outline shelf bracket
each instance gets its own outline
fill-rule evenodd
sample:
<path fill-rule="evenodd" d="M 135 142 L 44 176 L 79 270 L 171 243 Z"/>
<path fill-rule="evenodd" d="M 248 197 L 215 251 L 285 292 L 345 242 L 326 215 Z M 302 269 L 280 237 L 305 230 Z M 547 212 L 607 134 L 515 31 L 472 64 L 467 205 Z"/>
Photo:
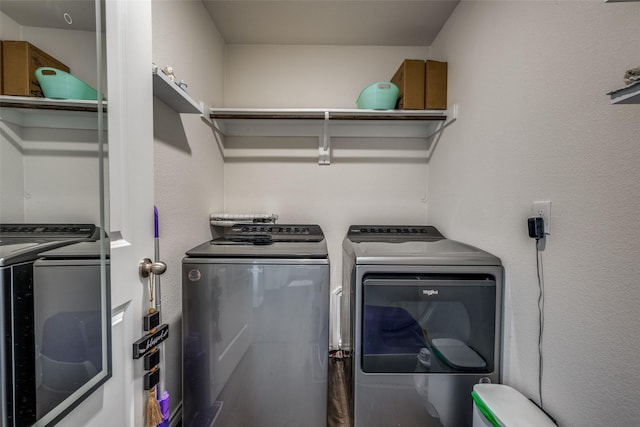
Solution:
<path fill-rule="evenodd" d="M 219 128 L 216 126 L 215 122 L 211 119 L 210 114 L 210 108 L 202 101 L 200 101 L 200 108 L 202 112 L 200 115 L 201 120 L 204 122 L 216 131 L 221 132 Z"/>
<path fill-rule="evenodd" d="M 319 139 L 319 165 L 330 165 L 330 146 L 329 123 L 329 111 L 324 111 L 323 132 Z"/>
<path fill-rule="evenodd" d="M 451 110 L 450 118 L 444 122 L 440 122 L 440 124 L 435 131 L 434 131 L 427 136 L 426 135 L 426 139 L 431 139 L 435 135 L 440 133 L 447 127 L 457 120 L 459 112 L 459 108 L 458 104 L 453 104 Z"/>
<path fill-rule="evenodd" d="M 213 132 L 215 140 L 222 156 L 223 160 L 226 158 L 225 151 L 224 140 L 225 134 L 222 128 L 219 124 L 217 120 L 211 118 L 210 107 L 201 101 L 200 106 L 204 113 L 200 115 L 201 121 L 211 128 Z"/>

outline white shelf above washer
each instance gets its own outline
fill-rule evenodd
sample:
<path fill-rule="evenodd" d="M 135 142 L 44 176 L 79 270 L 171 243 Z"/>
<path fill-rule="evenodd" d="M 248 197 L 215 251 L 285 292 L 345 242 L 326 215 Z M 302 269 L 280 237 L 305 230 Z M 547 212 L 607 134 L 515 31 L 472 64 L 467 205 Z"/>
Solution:
<path fill-rule="evenodd" d="M 166 76 L 156 65 L 152 65 L 153 81 L 153 90 L 154 96 L 161 100 L 178 113 L 203 114 L 203 107 L 191 98 L 187 92 L 183 90 Z"/>
<path fill-rule="evenodd" d="M 448 110 L 375 110 L 353 109 L 263 109 L 241 108 L 210 108 L 209 115 L 212 125 L 225 136 L 259 137 L 263 136 L 280 137 L 319 137 L 319 164 L 326 165 L 330 164 L 330 141 L 332 137 L 341 137 L 356 138 L 360 137 L 419 138 L 428 139 L 456 119 L 457 106 L 454 106 L 454 114 L 448 118 Z"/>
<path fill-rule="evenodd" d="M 623 88 L 617 89 L 606 94 L 610 96 L 611 100 L 611 104 L 640 104 L 640 82 L 636 82 Z"/>
<path fill-rule="evenodd" d="M 96 130 L 98 126 L 97 113 L 99 109 L 98 101 L 88 100 L 57 99 L 0 95 L 0 119 L 24 127 L 42 127 L 51 128 Z M 103 102 L 100 108 L 105 115 L 107 111 L 107 103 Z M 106 119 L 102 127 L 106 129 Z"/>

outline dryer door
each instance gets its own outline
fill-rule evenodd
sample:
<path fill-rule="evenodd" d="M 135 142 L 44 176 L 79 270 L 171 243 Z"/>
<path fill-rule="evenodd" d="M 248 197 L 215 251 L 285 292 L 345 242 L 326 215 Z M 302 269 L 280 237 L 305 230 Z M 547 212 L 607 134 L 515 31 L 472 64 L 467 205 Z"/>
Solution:
<path fill-rule="evenodd" d="M 418 372 L 441 373 L 463 372 L 490 373 L 494 371 L 494 360 L 496 316 L 496 282 L 494 277 L 487 275 L 393 275 L 376 274 L 365 276 L 363 284 L 362 337 L 362 371 L 372 373 L 409 373 Z"/>

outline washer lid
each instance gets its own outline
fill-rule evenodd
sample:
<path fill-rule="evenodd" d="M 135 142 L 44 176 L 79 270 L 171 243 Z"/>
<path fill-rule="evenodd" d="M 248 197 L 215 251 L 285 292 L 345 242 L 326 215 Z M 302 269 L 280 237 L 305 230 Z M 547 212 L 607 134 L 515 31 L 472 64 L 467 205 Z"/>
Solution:
<path fill-rule="evenodd" d="M 76 242 L 95 239 L 98 228 L 93 224 L 58 223 L 54 224 L 42 223 L 2 223 L 0 227 L 0 266 L 4 266 L 33 260 L 37 258 L 39 253 L 45 251 Z"/>
<path fill-rule="evenodd" d="M 226 241 L 213 240 L 201 244 L 187 251 L 186 255 L 190 257 L 199 258 L 287 258 L 295 259 L 304 258 L 324 259 L 328 258 L 328 254 L 325 240 L 317 242 L 279 242 L 275 241 L 254 243 L 249 241 L 234 241 L 230 240 Z"/>
<path fill-rule="evenodd" d="M 10 239 L 3 239 L 0 245 L 0 266 L 5 266 L 36 260 L 40 253 L 46 251 L 64 246 L 73 243 L 73 241 L 61 240 L 63 241 L 39 240 L 34 240 L 28 241 L 16 239 L 12 242 L 6 242 Z"/>
<path fill-rule="evenodd" d="M 427 265 L 501 265 L 500 259 L 489 253 L 467 244 L 443 238 L 435 241 L 382 242 L 353 242 L 347 238 L 343 242 L 343 250 L 355 259 L 356 264 L 404 264 Z"/>
<path fill-rule="evenodd" d="M 18 242 L 7 244 L 3 242 L 0 246 L 0 266 L 8 265 L 11 263 L 20 262 L 29 259 L 28 253 L 38 252 L 35 248 L 39 244 L 34 242 Z"/>
<path fill-rule="evenodd" d="M 226 229 L 222 236 L 200 245 L 186 252 L 188 257 L 213 258 L 297 258 L 311 258 L 322 259 L 329 258 L 323 232 L 319 226 L 314 224 L 238 224 Z"/>
<path fill-rule="evenodd" d="M 39 257 L 43 259 L 54 259 L 58 260 L 63 259 L 99 259 L 101 254 L 100 247 L 101 243 L 99 239 L 94 241 L 79 242 L 51 250 L 39 253 Z M 106 258 L 110 257 L 109 248 L 109 240 L 105 238 L 104 245 L 104 253 Z"/>

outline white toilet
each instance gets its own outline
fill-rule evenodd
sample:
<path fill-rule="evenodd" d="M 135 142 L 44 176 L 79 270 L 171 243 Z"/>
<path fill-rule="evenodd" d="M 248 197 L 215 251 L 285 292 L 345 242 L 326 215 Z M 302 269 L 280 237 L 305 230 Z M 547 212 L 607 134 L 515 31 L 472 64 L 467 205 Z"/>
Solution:
<path fill-rule="evenodd" d="M 473 427 L 555 427 L 556 425 L 541 409 L 512 387 L 501 384 L 475 384 L 472 394 L 473 400 Z"/>

